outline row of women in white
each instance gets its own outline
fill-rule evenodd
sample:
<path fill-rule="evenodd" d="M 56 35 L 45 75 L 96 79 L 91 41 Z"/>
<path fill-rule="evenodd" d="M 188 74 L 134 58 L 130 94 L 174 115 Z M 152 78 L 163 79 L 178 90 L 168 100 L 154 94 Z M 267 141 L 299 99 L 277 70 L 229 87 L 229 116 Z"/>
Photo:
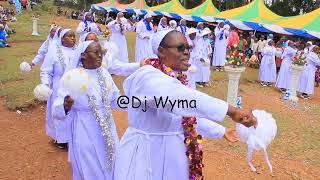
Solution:
<path fill-rule="evenodd" d="M 286 90 L 291 88 L 291 77 L 292 73 L 291 66 L 293 59 L 297 54 L 303 54 L 306 58 L 306 62 L 303 73 L 300 76 L 299 85 L 298 83 L 297 91 L 304 94 L 303 98 L 308 98 L 314 94 L 314 88 L 316 67 L 320 64 L 319 51 L 319 47 L 311 44 L 303 50 L 298 51 L 296 47 L 294 46 L 294 42 L 289 40 L 286 44 L 287 46 L 284 51 L 277 49 L 273 46 L 273 40 L 268 39 L 266 45 L 262 51 L 262 58 L 260 67 L 259 72 L 259 79 L 264 86 L 269 85 L 275 83 L 276 88 L 280 88 L 284 93 Z M 282 58 L 281 67 L 277 78 L 276 68 L 275 57 L 278 56 Z"/>
<path fill-rule="evenodd" d="M 53 92 L 47 101 L 46 122 L 46 134 L 59 143 L 69 143 L 69 160 L 72 165 L 73 179 L 115 179 L 119 180 L 132 179 L 154 179 L 188 179 L 188 159 L 185 153 L 185 146 L 183 142 L 183 132 L 181 128 L 181 116 L 194 116 L 198 117 L 197 131 L 206 137 L 213 138 L 225 137 L 228 141 L 235 141 L 234 130 L 227 130 L 222 126 L 215 123 L 210 120 L 222 121 L 227 114 L 235 121 L 249 127 L 256 124 L 252 114 L 244 110 L 234 108 L 223 101 L 214 98 L 195 90 L 194 82 L 190 82 L 190 88 L 186 87 L 175 79 L 166 75 L 149 65 L 141 67 L 144 63 L 144 58 L 151 58 L 159 55 L 158 50 L 160 43 L 169 32 L 168 30 L 160 31 L 154 34 L 151 30 L 150 16 L 146 15 L 144 19 L 137 26 L 137 59 L 142 62 L 129 63 L 125 50 L 126 45 L 120 45 L 122 56 L 117 57 L 113 54 L 115 49 L 107 42 L 103 45 L 108 51 L 103 57 L 101 47 L 96 33 L 100 33 L 100 29 L 91 19 L 90 14 L 85 14 L 85 17 L 76 30 L 80 35 L 80 44 L 76 46 L 75 33 L 70 29 L 64 29 L 57 27 L 52 27 L 48 38 L 39 49 L 38 54 L 32 62 L 35 66 L 42 63 L 40 77 L 41 83 L 51 88 Z M 127 96 L 165 97 L 170 95 L 169 99 L 179 99 L 196 100 L 197 108 L 176 108 L 171 112 L 168 108 L 158 109 L 151 104 L 150 108 L 147 112 L 143 112 L 139 109 L 128 107 L 128 115 L 129 127 L 119 143 L 116 129 L 110 109 L 112 108 L 123 110 L 118 107 L 116 102 L 120 94 L 109 73 L 124 76 L 131 75 L 124 81 L 123 88 Z M 93 85 L 91 95 L 78 97 L 72 104 L 72 94 L 67 94 L 60 86 L 60 79 L 65 73 L 74 68 L 80 68 L 92 77 Z M 187 30 L 181 26 L 180 29 L 188 40 L 188 44 L 195 47 L 191 50 L 189 46 L 177 47 L 178 52 L 185 52 L 185 48 L 191 51 L 190 63 L 197 67 L 197 62 L 193 62 L 200 53 L 193 53 L 201 50 L 205 57 L 209 51 L 198 49 L 196 42 L 201 41 L 199 29 L 191 28 Z M 125 29 L 117 27 L 118 19 L 107 25 L 113 28 L 113 40 L 118 41 L 125 41 L 123 34 Z M 170 61 L 177 61 L 179 66 L 188 67 L 184 62 L 171 57 Z M 196 78 L 189 68 L 187 72 L 191 79 Z M 185 39 L 177 35 L 180 44 Z"/>

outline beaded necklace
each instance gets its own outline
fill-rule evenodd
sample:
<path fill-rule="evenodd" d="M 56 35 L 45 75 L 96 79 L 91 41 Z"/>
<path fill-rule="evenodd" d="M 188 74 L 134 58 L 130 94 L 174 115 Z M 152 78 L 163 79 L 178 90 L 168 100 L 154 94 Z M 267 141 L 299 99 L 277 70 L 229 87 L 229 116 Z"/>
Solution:
<path fill-rule="evenodd" d="M 201 135 L 197 133 L 196 128 L 197 124 L 196 117 L 183 117 L 182 124 L 185 140 L 184 138 L 184 143 L 186 147 L 186 156 L 188 157 L 189 165 L 189 179 L 192 180 L 203 180 L 202 168 L 204 167 L 203 162 L 202 164 L 203 156 L 203 142 L 202 137 Z M 181 72 L 176 73 L 169 67 L 161 63 L 160 59 L 148 59 L 145 63 L 151 65 L 155 68 L 161 71 L 171 77 L 176 77 L 183 85 L 187 85 L 188 83 L 187 76 Z"/>

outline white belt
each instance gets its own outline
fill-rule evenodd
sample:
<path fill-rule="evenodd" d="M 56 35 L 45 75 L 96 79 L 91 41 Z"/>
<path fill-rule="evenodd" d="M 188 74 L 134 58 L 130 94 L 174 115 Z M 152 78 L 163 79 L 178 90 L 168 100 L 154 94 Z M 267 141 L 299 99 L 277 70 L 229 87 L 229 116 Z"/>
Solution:
<path fill-rule="evenodd" d="M 132 127 L 128 127 L 128 131 L 144 135 L 144 136 L 146 140 L 147 147 L 146 149 L 147 153 L 148 173 L 148 180 L 152 180 L 152 175 L 151 160 L 150 143 L 150 136 L 171 136 L 176 135 L 183 134 L 183 131 L 172 132 L 168 132 L 150 133 L 146 132 L 142 130 L 137 129 Z"/>

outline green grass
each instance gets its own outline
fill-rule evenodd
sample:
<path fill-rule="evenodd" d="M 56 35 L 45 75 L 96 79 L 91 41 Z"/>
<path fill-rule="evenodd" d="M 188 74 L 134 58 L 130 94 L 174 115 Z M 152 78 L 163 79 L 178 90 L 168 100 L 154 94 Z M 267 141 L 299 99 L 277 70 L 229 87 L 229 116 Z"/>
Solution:
<path fill-rule="evenodd" d="M 34 68 L 31 73 L 25 74 L 21 73 L 19 67 L 20 63 L 25 60 L 29 62 L 33 59 L 42 43 L 47 37 L 51 22 L 53 17 L 53 10 L 55 9 L 50 1 L 45 1 L 42 6 L 37 7 L 34 11 L 23 11 L 22 15 L 17 15 L 18 22 L 13 23 L 9 23 L 9 26 L 17 31 L 17 34 L 11 36 L 7 41 L 13 46 L 10 48 L 0 48 L 0 96 L 5 97 L 7 106 L 8 108 L 13 110 L 18 108 L 22 108 L 28 105 L 33 99 L 33 89 L 40 82 L 39 75 L 39 67 Z M 39 14 L 40 18 L 38 22 L 38 31 L 41 36 L 31 36 L 32 30 L 32 21 L 31 19 L 34 14 Z M 50 11 L 43 11 L 42 7 L 49 7 L 51 8 L 44 8 Z M 7 3 L 1 2 L 6 7 L 8 7 Z"/>

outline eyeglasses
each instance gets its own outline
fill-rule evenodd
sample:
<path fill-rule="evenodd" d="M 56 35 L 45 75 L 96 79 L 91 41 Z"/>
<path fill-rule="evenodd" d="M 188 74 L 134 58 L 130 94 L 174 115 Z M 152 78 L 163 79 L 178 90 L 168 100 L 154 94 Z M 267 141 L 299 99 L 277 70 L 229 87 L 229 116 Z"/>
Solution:
<path fill-rule="evenodd" d="M 180 45 L 177 45 L 173 46 L 175 45 L 169 46 L 170 45 L 166 46 L 161 46 L 164 48 L 175 48 L 179 51 L 177 52 L 183 52 L 187 49 L 189 51 L 191 51 L 193 47 L 188 45 L 182 44 L 178 44 Z"/>

